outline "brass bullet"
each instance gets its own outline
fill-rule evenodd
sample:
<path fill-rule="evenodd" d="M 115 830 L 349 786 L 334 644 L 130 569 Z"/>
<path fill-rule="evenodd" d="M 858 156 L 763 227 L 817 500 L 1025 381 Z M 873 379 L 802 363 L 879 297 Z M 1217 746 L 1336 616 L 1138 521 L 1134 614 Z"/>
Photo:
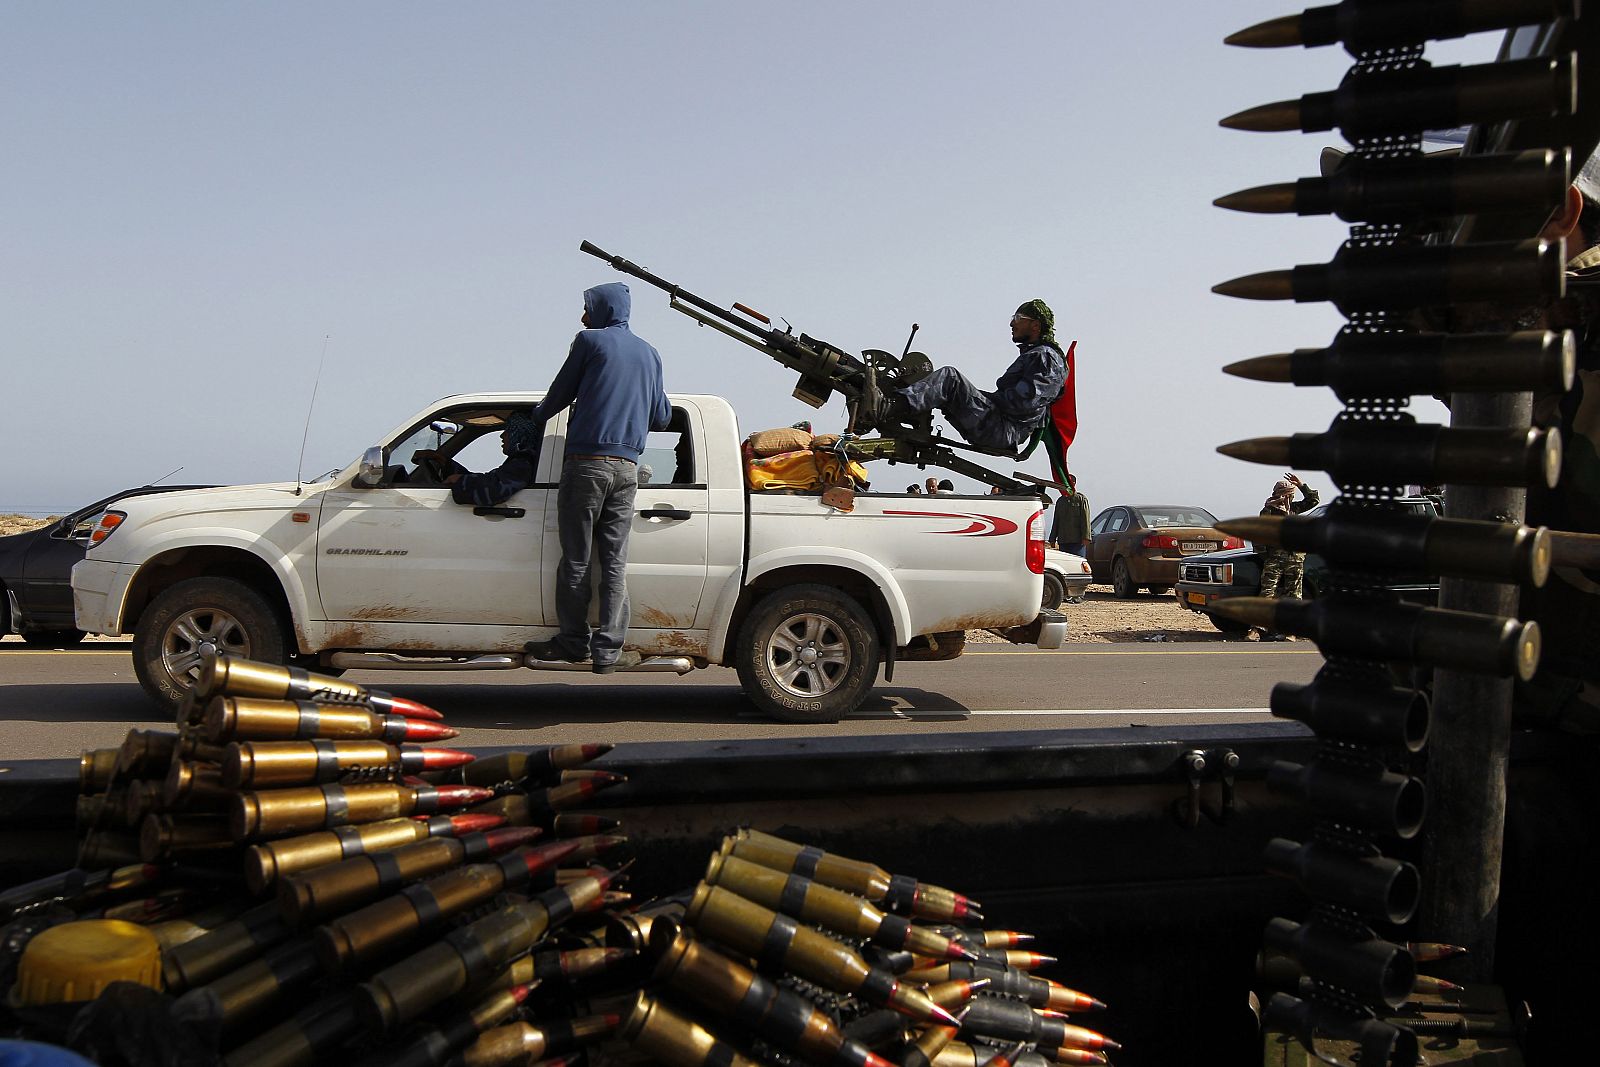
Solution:
<path fill-rule="evenodd" d="M 1301 28 L 1302 17 L 1298 15 L 1289 15 L 1275 18 L 1233 33 L 1224 38 L 1224 43 L 1231 46 L 1255 48 L 1277 48 L 1304 44 Z"/>

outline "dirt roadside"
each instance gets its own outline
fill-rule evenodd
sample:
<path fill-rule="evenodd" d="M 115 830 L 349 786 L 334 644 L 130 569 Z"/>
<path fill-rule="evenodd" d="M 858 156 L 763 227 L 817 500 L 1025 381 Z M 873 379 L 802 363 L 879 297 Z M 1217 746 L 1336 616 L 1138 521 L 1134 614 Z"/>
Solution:
<path fill-rule="evenodd" d="M 9 513 L 0 515 L 0 536 L 21 533 L 55 521 L 61 516 L 53 516 L 42 518 Z"/>
<path fill-rule="evenodd" d="M 1119 600 L 1111 594 L 1109 587 L 1092 586 L 1084 603 L 1063 605 L 1069 617 L 1068 643 L 1121 643 L 1142 641 L 1197 642 L 1237 641 L 1245 638 L 1224 636 L 1203 615 L 1182 608 L 1170 593 L 1158 596 L 1142 592 L 1131 600 Z M 0 514 L 0 536 L 24 532 L 54 521 L 58 517 L 40 518 L 14 514 Z M 968 633 L 969 644 L 1003 643 L 1001 639 L 983 630 Z"/>

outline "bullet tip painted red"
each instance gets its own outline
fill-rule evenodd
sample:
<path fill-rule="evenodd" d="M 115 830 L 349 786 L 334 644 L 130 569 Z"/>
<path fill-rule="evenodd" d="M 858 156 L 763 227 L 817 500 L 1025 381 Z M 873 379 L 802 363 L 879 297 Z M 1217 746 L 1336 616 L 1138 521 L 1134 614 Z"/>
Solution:
<path fill-rule="evenodd" d="M 441 807 L 465 807 L 495 798 L 495 790 L 485 787 L 458 785 L 441 785 L 433 787 L 438 797 L 438 802 Z"/>
<path fill-rule="evenodd" d="M 423 771 L 432 771 L 446 769 L 464 765 L 474 761 L 476 756 L 466 751 L 443 748 L 423 748 Z"/>
<path fill-rule="evenodd" d="M 441 721 L 445 718 L 441 712 L 429 706 L 407 698 L 390 696 L 388 700 L 393 714 L 398 714 L 410 718 L 434 721 Z"/>
<path fill-rule="evenodd" d="M 468 813 L 449 816 L 449 822 L 457 835 L 494 830 L 503 826 L 507 820 L 504 816 L 487 813 Z"/>

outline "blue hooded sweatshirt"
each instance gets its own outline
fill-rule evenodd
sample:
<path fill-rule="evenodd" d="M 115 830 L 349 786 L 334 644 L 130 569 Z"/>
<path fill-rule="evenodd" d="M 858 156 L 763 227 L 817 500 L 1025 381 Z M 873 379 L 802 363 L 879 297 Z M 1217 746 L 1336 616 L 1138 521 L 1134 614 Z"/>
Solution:
<path fill-rule="evenodd" d="M 532 414 L 544 422 L 570 405 L 574 409 L 567 428 L 565 448 L 566 454 L 615 456 L 637 461 L 644 447 L 648 431 L 668 429 L 672 412 L 664 391 L 661 361 L 656 349 L 628 329 L 631 295 L 624 283 L 606 283 L 584 292 L 584 304 L 590 326 L 576 335 L 565 362 L 552 383 L 545 399 Z"/>

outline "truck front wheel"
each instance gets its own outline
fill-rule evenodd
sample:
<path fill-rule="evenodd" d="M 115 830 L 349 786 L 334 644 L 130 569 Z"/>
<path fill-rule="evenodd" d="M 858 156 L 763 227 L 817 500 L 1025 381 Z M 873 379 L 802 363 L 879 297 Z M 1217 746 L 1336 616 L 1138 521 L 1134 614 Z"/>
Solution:
<path fill-rule="evenodd" d="M 208 645 L 223 653 L 271 663 L 283 663 L 287 652 L 283 625 L 272 605 L 251 587 L 234 579 L 201 577 L 181 581 L 157 595 L 141 615 L 134 632 L 133 653 L 135 672 L 146 692 L 160 704 L 175 708 L 189 688 L 198 671 L 202 650 Z"/>
<path fill-rule="evenodd" d="M 750 613 L 741 630 L 736 653 L 737 670 L 745 692 L 759 708 L 780 721 L 832 724 L 861 705 L 875 683 L 879 654 L 878 634 L 869 617 L 852 597 L 828 586 L 805 584 L 781 589 L 766 596 Z"/>

